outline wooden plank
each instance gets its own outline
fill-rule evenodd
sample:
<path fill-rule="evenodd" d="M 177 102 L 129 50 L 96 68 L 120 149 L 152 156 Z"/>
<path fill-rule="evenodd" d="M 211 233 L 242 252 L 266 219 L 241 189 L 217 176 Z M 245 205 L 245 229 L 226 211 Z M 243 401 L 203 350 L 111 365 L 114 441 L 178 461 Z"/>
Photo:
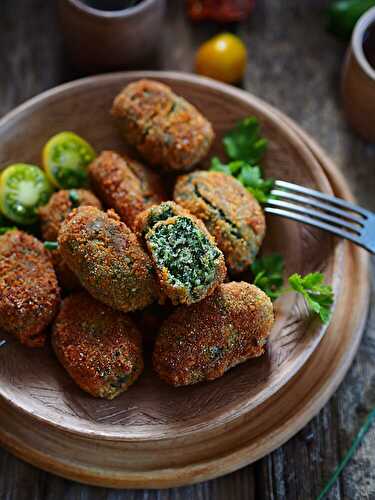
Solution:
<path fill-rule="evenodd" d="M 42 0 L 35 0 L 31 2 L 27 0 L 2 0 L 0 4 L 0 76 L 0 116 L 22 102 L 46 89 L 70 78 L 74 75 L 63 52 L 62 39 L 59 29 L 55 2 L 46 2 Z"/>

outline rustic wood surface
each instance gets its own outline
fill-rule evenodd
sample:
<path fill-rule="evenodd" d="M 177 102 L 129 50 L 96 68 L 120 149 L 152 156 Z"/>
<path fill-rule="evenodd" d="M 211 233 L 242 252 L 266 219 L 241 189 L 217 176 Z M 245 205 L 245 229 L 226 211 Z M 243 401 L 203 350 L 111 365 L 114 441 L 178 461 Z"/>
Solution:
<path fill-rule="evenodd" d="M 344 454 L 369 409 L 375 404 L 375 397 L 372 387 L 375 376 L 373 357 L 375 353 L 375 317 L 370 313 L 365 336 L 357 358 L 343 385 L 318 416 L 301 432 L 280 449 L 254 465 L 222 478 L 190 487 L 160 491 L 117 491 L 83 486 L 48 474 L 19 461 L 4 451 L 0 451 L 0 498 L 8 500 L 70 499 L 216 499 L 314 499 L 332 471 Z M 375 148 L 356 138 L 348 128 L 341 110 L 338 90 L 341 62 L 345 49 L 344 45 L 325 33 L 323 8 L 328 2 L 321 0 L 258 0 L 258 6 L 251 20 L 235 29 L 245 38 L 249 48 L 249 64 L 244 86 L 291 116 L 324 146 L 344 172 L 360 202 L 375 211 L 375 200 L 372 195 L 375 187 L 375 177 L 371 169 L 375 164 Z M 29 97 L 57 84 L 81 76 L 79 72 L 71 68 L 62 48 L 54 2 L 42 0 L 1 0 L 0 8 L 0 115 Z M 190 26 L 183 14 L 182 0 L 170 0 L 168 4 L 167 24 L 158 68 L 191 71 L 193 50 L 203 40 L 217 31 L 217 25 Z M 375 499 L 375 456 L 374 452 L 375 428 L 369 433 L 355 457 L 328 498 L 333 499 Z"/>

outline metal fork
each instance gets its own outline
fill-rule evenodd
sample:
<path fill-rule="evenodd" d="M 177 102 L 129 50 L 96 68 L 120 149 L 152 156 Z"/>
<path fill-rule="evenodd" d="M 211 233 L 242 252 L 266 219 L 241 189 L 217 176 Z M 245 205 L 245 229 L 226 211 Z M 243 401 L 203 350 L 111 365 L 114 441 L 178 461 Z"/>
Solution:
<path fill-rule="evenodd" d="M 284 217 L 322 229 L 353 242 L 371 252 L 375 254 L 375 214 L 354 204 L 339 198 L 288 182 L 277 180 L 271 193 L 272 197 L 268 199 L 265 209 L 266 213 Z"/>

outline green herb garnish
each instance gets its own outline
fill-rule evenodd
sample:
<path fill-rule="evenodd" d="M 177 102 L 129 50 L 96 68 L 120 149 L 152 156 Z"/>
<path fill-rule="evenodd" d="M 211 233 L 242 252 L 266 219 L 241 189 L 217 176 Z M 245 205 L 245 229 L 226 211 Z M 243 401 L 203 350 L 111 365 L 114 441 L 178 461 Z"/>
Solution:
<path fill-rule="evenodd" d="M 226 164 L 216 157 L 212 158 L 211 166 L 210 170 L 224 173 L 235 177 L 261 203 L 266 203 L 269 197 L 274 184 L 273 179 L 264 179 L 261 168 L 258 164 L 262 157 L 267 145 L 267 141 L 259 136 L 260 130 L 260 126 L 258 120 L 254 117 L 249 117 L 238 123 L 234 129 L 224 136 L 223 143 L 226 151 L 229 157 L 232 161 Z"/>
<path fill-rule="evenodd" d="M 57 241 L 45 241 L 44 243 L 44 247 L 48 250 L 54 250 L 58 249 L 58 245 L 59 246 Z"/>
<path fill-rule="evenodd" d="M 293 290 L 303 295 L 304 298 L 310 310 L 318 315 L 323 323 L 328 323 L 331 315 L 331 307 L 334 301 L 334 295 L 331 285 L 324 285 L 324 274 L 316 272 L 314 273 L 310 273 L 303 277 L 296 273 L 290 276 L 288 280 Z"/>
<path fill-rule="evenodd" d="M 210 170 L 212 171 L 221 172 L 234 177 L 260 202 L 262 203 L 266 203 L 269 197 L 275 181 L 271 179 L 264 180 L 262 176 L 261 170 L 259 166 L 251 166 L 250 164 L 243 161 L 234 161 L 224 165 L 217 157 L 213 157 Z"/>
<path fill-rule="evenodd" d="M 368 415 L 364 423 L 355 437 L 350 448 L 349 449 L 342 460 L 337 467 L 326 485 L 318 496 L 316 500 L 323 500 L 329 492 L 336 482 L 341 473 L 344 469 L 353 456 L 375 419 L 375 409 L 374 407 Z"/>
<path fill-rule="evenodd" d="M 237 124 L 233 129 L 224 136 L 223 143 L 228 157 L 232 160 L 241 160 L 250 164 L 251 165 L 255 165 L 259 163 L 267 147 L 267 140 L 260 136 L 260 125 L 256 117 L 252 116 L 246 118 L 239 122 Z"/>
<path fill-rule="evenodd" d="M 253 283 L 265 292 L 272 300 L 276 300 L 282 293 L 284 265 L 284 260 L 282 256 L 277 254 L 271 254 L 258 259 L 252 264 L 251 269 L 254 276 L 254 280 Z"/>
<path fill-rule="evenodd" d="M 296 273 L 290 276 L 288 280 L 290 287 L 283 289 L 283 280 L 284 262 L 282 256 L 276 254 L 272 254 L 256 260 L 251 267 L 252 272 L 254 276 L 253 283 L 260 288 L 273 300 L 277 299 L 281 295 L 293 291 L 299 293 L 303 296 L 310 311 L 318 315 L 323 323 L 328 323 L 331 313 L 331 307 L 334 301 L 334 294 L 331 286 L 324 284 L 324 274 L 315 272 L 302 276 Z"/>

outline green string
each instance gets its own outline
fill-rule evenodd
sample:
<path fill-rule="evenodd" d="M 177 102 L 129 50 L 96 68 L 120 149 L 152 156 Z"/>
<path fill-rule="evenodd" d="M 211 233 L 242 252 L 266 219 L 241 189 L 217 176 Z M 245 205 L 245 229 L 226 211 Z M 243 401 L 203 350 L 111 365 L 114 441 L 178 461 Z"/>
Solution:
<path fill-rule="evenodd" d="M 366 419 L 363 425 L 357 434 L 350 448 L 343 459 L 337 467 L 332 475 L 330 479 L 322 491 L 315 500 L 322 500 L 325 496 L 335 484 L 338 478 L 341 473 L 353 456 L 355 452 L 371 425 L 375 418 L 375 407 L 369 414 Z"/>

